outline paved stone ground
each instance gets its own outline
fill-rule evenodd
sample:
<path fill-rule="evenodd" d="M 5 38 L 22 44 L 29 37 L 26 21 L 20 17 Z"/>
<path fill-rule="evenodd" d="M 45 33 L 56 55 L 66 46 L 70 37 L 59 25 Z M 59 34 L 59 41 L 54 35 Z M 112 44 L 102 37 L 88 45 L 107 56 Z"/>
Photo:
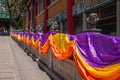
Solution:
<path fill-rule="evenodd" d="M 12 39 L 8 36 L 0 36 L 0 80 L 50 80 L 50 79 L 46 73 L 39 69 L 39 66 L 38 68 L 37 63 L 33 62 L 33 61 L 30 57 L 29 58 L 26 54 Z"/>

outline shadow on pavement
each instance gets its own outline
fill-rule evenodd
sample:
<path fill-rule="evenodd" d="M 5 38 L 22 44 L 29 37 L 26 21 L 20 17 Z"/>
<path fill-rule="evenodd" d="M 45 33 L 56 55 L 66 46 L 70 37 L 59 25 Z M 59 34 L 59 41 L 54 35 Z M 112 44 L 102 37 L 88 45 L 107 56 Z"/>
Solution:
<path fill-rule="evenodd" d="M 0 32 L 0 36 L 10 36 L 10 34 L 8 33 Z"/>

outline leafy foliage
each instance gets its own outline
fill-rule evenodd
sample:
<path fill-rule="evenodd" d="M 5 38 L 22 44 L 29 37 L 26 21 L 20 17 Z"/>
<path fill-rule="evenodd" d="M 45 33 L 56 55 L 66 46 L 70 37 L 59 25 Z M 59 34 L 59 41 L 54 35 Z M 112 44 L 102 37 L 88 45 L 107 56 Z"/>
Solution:
<path fill-rule="evenodd" d="M 15 24 L 13 25 L 17 27 L 15 28 L 22 27 L 22 22 L 21 9 L 22 0 L 7 0 L 5 1 L 6 7 L 6 9 L 9 14 L 10 14 L 11 22 Z"/>

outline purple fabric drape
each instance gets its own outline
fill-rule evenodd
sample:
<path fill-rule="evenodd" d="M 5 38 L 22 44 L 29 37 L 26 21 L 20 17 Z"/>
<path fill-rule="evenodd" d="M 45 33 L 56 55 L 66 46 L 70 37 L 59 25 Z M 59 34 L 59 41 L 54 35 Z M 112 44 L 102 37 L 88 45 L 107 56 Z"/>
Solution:
<path fill-rule="evenodd" d="M 33 35 L 33 33 L 27 33 L 27 36 L 29 40 L 30 40 Z"/>
<path fill-rule="evenodd" d="M 83 33 L 75 36 L 77 46 L 80 52 L 80 54 L 89 65 L 99 67 L 105 67 L 105 66 L 113 64 L 118 63 L 120 62 L 120 38 L 118 37 L 105 35 L 97 33 Z"/>
<path fill-rule="evenodd" d="M 24 34 L 25 39 L 26 38 L 27 38 L 28 33 L 26 31 Z"/>
<path fill-rule="evenodd" d="M 36 33 L 35 32 L 33 36 L 34 42 L 39 38 L 40 34 Z"/>
<path fill-rule="evenodd" d="M 48 38 L 50 34 L 56 34 L 56 32 L 50 32 L 46 33 L 40 36 L 40 44 L 42 47 Z"/>
<path fill-rule="evenodd" d="M 75 36 L 70 34 L 67 34 L 69 39 L 70 40 L 74 40 Z"/>

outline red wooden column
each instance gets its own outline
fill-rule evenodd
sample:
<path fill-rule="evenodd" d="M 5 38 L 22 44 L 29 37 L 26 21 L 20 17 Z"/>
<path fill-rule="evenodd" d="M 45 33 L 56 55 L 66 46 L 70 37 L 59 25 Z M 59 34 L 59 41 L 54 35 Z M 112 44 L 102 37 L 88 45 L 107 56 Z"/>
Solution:
<path fill-rule="evenodd" d="M 44 33 L 48 32 L 47 22 L 48 18 L 48 9 L 47 9 L 49 2 L 49 0 L 44 0 Z"/>
<path fill-rule="evenodd" d="M 27 1 L 29 2 L 28 9 L 28 33 L 30 31 L 30 27 L 31 15 L 30 7 L 31 3 L 31 0 Z"/>
<path fill-rule="evenodd" d="M 74 22 L 72 14 L 72 8 L 74 4 L 74 0 L 67 0 L 67 32 L 70 34 L 75 34 L 75 29 Z"/>
<path fill-rule="evenodd" d="M 34 1 L 34 32 L 36 32 L 36 21 L 37 11 L 37 7 L 38 5 L 36 1 Z"/>
<path fill-rule="evenodd" d="M 30 12 L 30 8 L 28 6 L 28 33 L 30 29 L 30 17 L 31 13 Z"/>

